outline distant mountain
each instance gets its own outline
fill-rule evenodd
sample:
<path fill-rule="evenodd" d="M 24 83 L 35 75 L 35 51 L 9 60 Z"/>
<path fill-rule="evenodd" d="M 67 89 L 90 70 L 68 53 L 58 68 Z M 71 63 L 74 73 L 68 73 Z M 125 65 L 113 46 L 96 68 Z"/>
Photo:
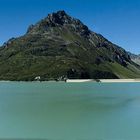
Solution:
<path fill-rule="evenodd" d="M 132 61 L 139 65 L 140 65 L 140 53 L 139 55 L 133 54 L 129 52 L 127 53 L 129 54 Z"/>
<path fill-rule="evenodd" d="M 102 79 L 107 78 L 111 79 L 115 78 L 140 78 L 140 66 L 133 62 L 130 57 L 128 53 L 122 48 L 112 43 L 105 38 L 101 35 L 91 31 L 87 26 L 83 24 L 80 20 L 73 18 L 65 13 L 65 11 L 58 11 L 58 12 L 50 14 L 45 18 L 40 21 L 36 24 L 29 27 L 26 34 L 18 38 L 13 38 L 6 42 L 0 49 L 0 80 L 35 80 L 36 77 L 40 77 L 42 80 L 46 80 L 57 79 L 61 80 L 65 78 L 76 79 L 76 78 L 83 79 L 90 79 L 88 78 L 97 79 Z"/>

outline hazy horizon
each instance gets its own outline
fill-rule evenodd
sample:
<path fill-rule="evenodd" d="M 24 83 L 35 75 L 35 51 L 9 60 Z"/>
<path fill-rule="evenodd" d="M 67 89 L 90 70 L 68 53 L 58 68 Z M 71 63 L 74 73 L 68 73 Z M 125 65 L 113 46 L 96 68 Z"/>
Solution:
<path fill-rule="evenodd" d="M 135 1 L 129 0 L 120 0 L 116 1 L 108 0 L 108 2 L 105 0 L 89 0 L 88 2 L 84 0 L 80 0 L 76 2 L 73 0 L 69 1 L 59 0 L 61 1 L 55 0 L 50 1 L 46 0 L 11 0 L 0 0 L 0 15 L 2 19 L 0 26 L 0 46 L 9 39 L 13 37 L 17 37 L 22 35 L 26 32 L 29 25 L 34 24 L 40 20 L 45 17 L 50 13 L 55 12 L 59 10 L 64 10 L 70 15 L 75 18 L 79 19 L 93 31 L 101 34 L 109 40 L 116 44 L 133 53 L 138 54 L 140 53 L 140 49 L 139 46 L 140 42 L 139 37 L 140 31 L 139 27 L 140 23 L 140 19 L 138 18 L 140 14 L 140 1 L 136 0 Z"/>

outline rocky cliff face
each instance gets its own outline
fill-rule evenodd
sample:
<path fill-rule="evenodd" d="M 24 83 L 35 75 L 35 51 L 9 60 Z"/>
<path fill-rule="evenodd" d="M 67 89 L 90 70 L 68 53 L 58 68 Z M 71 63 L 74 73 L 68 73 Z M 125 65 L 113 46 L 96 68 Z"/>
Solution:
<path fill-rule="evenodd" d="M 58 11 L 57 13 L 53 13 L 48 15 L 48 17 L 42 20 L 38 23 L 35 25 L 31 25 L 27 32 L 30 33 L 36 33 L 41 31 L 44 32 L 49 30 L 47 30 L 50 26 L 51 28 L 54 27 L 61 27 L 59 28 L 69 25 L 69 29 L 70 28 L 74 31 L 86 37 L 88 37 L 91 32 L 90 31 L 87 26 L 85 26 L 80 20 L 76 19 L 75 19 L 66 14 L 65 11 Z"/>
<path fill-rule="evenodd" d="M 57 79 L 66 77 L 69 78 L 96 78 L 94 79 L 103 78 L 133 78 L 140 77 L 139 75 L 140 73 L 139 66 L 134 63 L 131 59 L 128 53 L 122 48 L 112 43 L 103 37 L 103 36 L 92 31 L 85 25 L 79 20 L 71 17 L 67 15 L 65 11 L 58 11 L 58 12 L 50 14 L 45 18 L 40 21 L 36 24 L 29 27 L 26 34 L 18 38 L 13 38 L 4 44 L 0 49 L 0 79 L 21 80 L 34 80 L 35 77 L 40 76 L 42 80 Z"/>

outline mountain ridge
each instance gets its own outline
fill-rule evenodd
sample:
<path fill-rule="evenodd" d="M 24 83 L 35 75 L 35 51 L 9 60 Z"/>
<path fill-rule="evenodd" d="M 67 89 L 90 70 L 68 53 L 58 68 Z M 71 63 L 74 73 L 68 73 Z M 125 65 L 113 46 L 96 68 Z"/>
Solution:
<path fill-rule="evenodd" d="M 135 54 L 128 52 L 128 54 L 129 54 L 132 61 L 139 65 L 140 65 L 140 54 Z"/>
<path fill-rule="evenodd" d="M 58 11 L 58 12 L 50 14 L 45 18 L 40 21 L 34 25 L 31 25 L 27 30 L 26 34 L 20 37 L 16 38 L 12 38 L 3 45 L 0 49 L 0 80 L 34 80 L 36 76 L 41 76 L 41 80 L 60 79 L 68 78 L 73 79 L 102 79 L 107 78 L 111 79 L 116 78 L 139 78 L 140 72 L 140 66 L 132 61 L 129 54 L 122 48 L 114 44 L 105 38 L 103 36 L 92 31 L 85 25 L 79 20 L 70 16 L 64 11 Z"/>

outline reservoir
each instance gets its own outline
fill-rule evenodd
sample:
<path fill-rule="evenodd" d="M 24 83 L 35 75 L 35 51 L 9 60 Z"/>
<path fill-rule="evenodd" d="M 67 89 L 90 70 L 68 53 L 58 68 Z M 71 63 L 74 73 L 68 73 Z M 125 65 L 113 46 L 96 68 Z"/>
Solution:
<path fill-rule="evenodd" d="M 0 139 L 22 139 L 29 140 L 27 139 L 46 140 L 140 140 L 140 83 L 96 83 L 92 82 L 82 83 L 75 83 L 53 82 L 0 82 Z"/>

